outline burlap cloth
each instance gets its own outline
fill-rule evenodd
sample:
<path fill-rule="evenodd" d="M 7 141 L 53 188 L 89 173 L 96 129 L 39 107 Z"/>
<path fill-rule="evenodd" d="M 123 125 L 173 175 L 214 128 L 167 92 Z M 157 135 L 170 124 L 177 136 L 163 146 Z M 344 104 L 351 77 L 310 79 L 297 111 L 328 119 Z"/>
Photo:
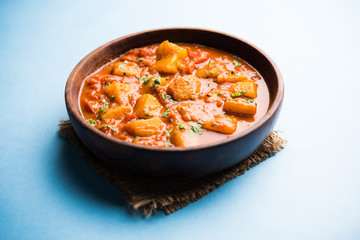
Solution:
<path fill-rule="evenodd" d="M 59 126 L 59 133 L 62 137 L 70 139 L 80 151 L 85 161 L 100 174 L 108 180 L 115 188 L 119 188 L 125 193 L 129 206 L 136 210 L 140 210 L 145 216 L 149 216 L 157 210 L 163 210 L 166 214 L 170 214 L 200 199 L 220 186 L 229 181 L 243 174 L 248 170 L 271 156 L 279 151 L 283 148 L 286 141 L 279 136 L 277 131 L 273 131 L 256 151 L 250 155 L 247 159 L 234 166 L 219 173 L 195 179 L 180 180 L 164 178 L 156 178 L 134 175 L 121 170 L 109 167 L 90 153 L 85 147 L 77 136 L 69 121 L 60 121 Z"/>

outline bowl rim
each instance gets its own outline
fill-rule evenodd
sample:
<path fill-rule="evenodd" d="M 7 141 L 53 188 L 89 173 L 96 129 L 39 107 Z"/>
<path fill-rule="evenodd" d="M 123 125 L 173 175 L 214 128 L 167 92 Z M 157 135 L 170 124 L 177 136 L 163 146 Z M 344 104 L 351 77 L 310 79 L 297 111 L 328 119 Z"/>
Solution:
<path fill-rule="evenodd" d="M 243 39 L 236 36 L 219 31 L 201 28 L 177 27 L 171 28 L 159 28 L 141 31 L 123 36 L 106 43 L 92 51 L 83 58 L 81 60 L 74 68 L 67 79 L 65 90 L 65 100 L 67 109 L 78 122 L 89 131 L 113 143 L 118 144 L 137 149 L 161 152 L 184 152 L 201 150 L 220 146 L 237 140 L 246 136 L 259 128 L 271 118 L 280 108 L 284 97 L 284 84 L 282 75 L 277 65 L 263 50 L 251 43 Z M 209 143 L 186 147 L 173 147 L 169 148 L 165 147 L 151 146 L 136 144 L 124 141 L 111 136 L 109 136 L 88 124 L 85 119 L 81 114 L 79 102 L 78 100 L 76 106 L 79 110 L 80 115 L 73 109 L 75 106 L 69 104 L 69 101 L 72 84 L 75 75 L 83 66 L 90 57 L 105 48 L 117 42 L 125 39 L 131 37 L 152 32 L 170 31 L 175 30 L 199 31 L 213 33 L 226 36 L 242 42 L 253 48 L 266 58 L 274 69 L 278 82 L 277 93 L 271 106 L 263 117 L 253 125 L 241 132 L 224 139 Z M 82 82 L 81 87 L 82 89 L 84 81 Z M 77 97 L 79 98 L 80 92 L 79 93 Z"/>

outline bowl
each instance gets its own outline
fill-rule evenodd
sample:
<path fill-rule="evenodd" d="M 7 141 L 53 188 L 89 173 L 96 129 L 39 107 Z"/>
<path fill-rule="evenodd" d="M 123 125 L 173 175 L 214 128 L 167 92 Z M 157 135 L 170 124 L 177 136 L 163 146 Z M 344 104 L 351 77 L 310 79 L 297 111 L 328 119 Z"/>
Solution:
<path fill-rule="evenodd" d="M 191 28 L 166 28 L 140 32 L 122 37 L 105 44 L 90 53 L 79 62 L 71 73 L 67 81 L 65 92 L 66 107 L 72 125 L 77 135 L 90 152 L 106 163 L 132 173 L 160 177 L 196 178 L 221 171 L 242 161 L 260 146 L 272 130 L 278 117 L 283 100 L 284 92 L 284 84 L 280 71 L 274 62 L 261 50 L 252 44 L 234 36 L 211 30 Z M 221 141 L 202 145 L 183 148 L 179 147 L 170 148 L 147 146 L 125 142 L 109 136 L 94 128 L 86 122 L 81 113 L 79 103 L 79 95 L 84 78 L 85 78 L 106 63 L 131 49 L 162 42 L 164 40 L 182 43 L 194 43 L 226 51 L 240 57 L 258 70 L 265 80 L 268 86 L 270 95 L 270 104 L 267 112 L 264 117 L 246 130 Z"/>

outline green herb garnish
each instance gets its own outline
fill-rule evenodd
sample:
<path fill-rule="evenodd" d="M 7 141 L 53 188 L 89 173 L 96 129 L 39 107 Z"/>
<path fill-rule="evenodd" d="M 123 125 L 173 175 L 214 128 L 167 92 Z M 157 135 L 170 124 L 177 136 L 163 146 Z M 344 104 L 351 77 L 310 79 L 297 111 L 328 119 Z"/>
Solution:
<path fill-rule="evenodd" d="M 250 103 L 254 103 L 257 104 L 257 102 L 252 99 L 248 98 L 245 98 L 245 102 L 246 101 Z"/>
<path fill-rule="evenodd" d="M 101 100 L 102 103 L 108 105 L 110 103 L 106 100 L 105 99 Z"/>
<path fill-rule="evenodd" d="M 176 127 L 180 130 L 183 130 L 187 127 L 185 126 L 181 124 L 180 124 Z"/>
<path fill-rule="evenodd" d="M 161 118 L 164 118 L 168 117 L 171 112 L 168 108 L 164 113 L 163 112 L 161 116 L 163 117 Z"/>
<path fill-rule="evenodd" d="M 149 83 L 150 79 L 150 77 L 146 76 L 144 76 L 140 78 L 140 80 L 143 84 L 147 85 Z"/>
<path fill-rule="evenodd" d="M 170 96 L 172 95 L 165 94 L 167 93 L 162 93 L 161 95 L 164 100 L 169 99 L 173 98 Z"/>
<path fill-rule="evenodd" d="M 153 78 L 151 85 L 150 86 L 154 88 L 157 88 L 161 83 L 160 79 L 159 78 L 155 78 L 154 80 Z"/>
<path fill-rule="evenodd" d="M 146 116 L 152 117 L 153 115 L 145 110 L 143 110 L 143 112 L 145 115 Z"/>
<path fill-rule="evenodd" d="M 170 136 L 170 135 L 173 131 L 173 129 L 167 129 L 169 130 L 165 130 L 166 135 L 169 136 Z"/>
<path fill-rule="evenodd" d="M 242 64 L 236 60 L 233 60 L 232 62 L 235 66 L 236 67 L 243 65 Z"/>
<path fill-rule="evenodd" d="M 107 108 L 101 108 L 98 112 L 99 114 L 105 111 Z"/>
<path fill-rule="evenodd" d="M 190 130 L 189 134 L 192 136 L 195 136 L 199 134 L 201 135 L 204 130 L 203 129 L 201 125 L 197 123 L 195 123 L 190 126 Z"/>
<path fill-rule="evenodd" d="M 233 93 L 232 92 L 231 97 L 235 98 L 241 96 L 245 94 L 247 92 L 245 90 L 241 90 L 243 91 Z"/>
<path fill-rule="evenodd" d="M 97 122 L 97 121 L 92 120 L 94 119 L 86 119 L 86 120 L 90 125 L 95 127 Z"/>
<path fill-rule="evenodd" d="M 126 60 L 122 63 L 126 64 L 130 63 Z"/>
<path fill-rule="evenodd" d="M 104 85 L 109 86 L 112 84 L 110 82 L 105 82 L 107 83 Z"/>
<path fill-rule="evenodd" d="M 106 126 L 115 132 L 119 131 L 112 125 L 108 125 Z"/>
<path fill-rule="evenodd" d="M 143 60 L 143 58 L 137 58 L 136 62 L 142 62 Z"/>

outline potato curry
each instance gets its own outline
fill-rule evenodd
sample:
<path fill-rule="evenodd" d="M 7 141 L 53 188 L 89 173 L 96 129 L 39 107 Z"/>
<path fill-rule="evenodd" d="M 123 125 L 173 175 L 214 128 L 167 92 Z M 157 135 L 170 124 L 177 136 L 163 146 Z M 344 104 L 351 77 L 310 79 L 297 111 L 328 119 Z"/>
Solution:
<path fill-rule="evenodd" d="M 243 60 L 226 52 L 194 44 L 175 44 L 165 40 L 160 44 L 153 45 L 131 50 L 109 63 L 103 66 L 84 80 L 80 98 L 80 105 L 83 116 L 89 124 L 106 134 L 125 141 L 138 144 L 163 147 L 182 147 L 193 146 L 218 141 L 240 132 L 252 125 L 266 113 L 269 103 L 269 94 L 265 81 L 256 70 Z"/>

